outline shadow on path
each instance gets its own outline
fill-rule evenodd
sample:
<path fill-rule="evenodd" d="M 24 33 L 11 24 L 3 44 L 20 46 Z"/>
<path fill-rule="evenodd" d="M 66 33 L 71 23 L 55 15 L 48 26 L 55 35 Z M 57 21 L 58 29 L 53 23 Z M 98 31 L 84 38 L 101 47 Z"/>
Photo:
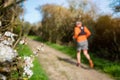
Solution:
<path fill-rule="evenodd" d="M 58 57 L 57 56 L 58 60 L 63 61 L 65 62 L 76 66 L 76 62 L 72 61 L 70 58 L 66 58 Z M 81 65 L 80 67 L 84 69 L 92 69 L 88 67 L 89 66 Z"/>

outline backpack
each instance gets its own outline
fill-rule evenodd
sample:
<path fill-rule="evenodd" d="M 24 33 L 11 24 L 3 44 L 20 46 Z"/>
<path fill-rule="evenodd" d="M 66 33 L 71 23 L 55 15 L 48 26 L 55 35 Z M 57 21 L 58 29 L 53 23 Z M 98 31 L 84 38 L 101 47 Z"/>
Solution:
<path fill-rule="evenodd" d="M 84 35 L 86 35 L 86 33 L 84 29 L 84 26 L 80 27 L 81 32 L 77 35 L 79 36 Z M 76 44 L 77 40 L 74 38 L 73 39 L 73 40 Z"/>
<path fill-rule="evenodd" d="M 81 31 L 78 36 L 85 35 L 86 35 L 86 33 L 83 26 L 81 27 L 80 28 Z"/>

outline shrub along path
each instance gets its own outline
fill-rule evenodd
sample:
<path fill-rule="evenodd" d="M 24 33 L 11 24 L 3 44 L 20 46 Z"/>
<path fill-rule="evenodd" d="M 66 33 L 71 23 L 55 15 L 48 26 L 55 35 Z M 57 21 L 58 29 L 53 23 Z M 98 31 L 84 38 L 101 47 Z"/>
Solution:
<path fill-rule="evenodd" d="M 44 45 L 44 50 L 43 52 L 39 52 L 38 58 L 43 68 L 46 72 L 49 77 L 50 80 L 113 80 L 112 78 L 105 74 L 100 72 L 93 69 L 91 69 L 87 66 L 83 64 L 82 63 L 83 67 L 76 67 L 75 60 L 69 57 L 69 56 L 62 53 L 61 52 L 49 47 L 50 46 Z M 42 44 L 41 43 L 30 39 L 28 39 L 28 44 L 33 51 L 38 47 Z M 75 54 L 74 52 L 73 54 Z"/>

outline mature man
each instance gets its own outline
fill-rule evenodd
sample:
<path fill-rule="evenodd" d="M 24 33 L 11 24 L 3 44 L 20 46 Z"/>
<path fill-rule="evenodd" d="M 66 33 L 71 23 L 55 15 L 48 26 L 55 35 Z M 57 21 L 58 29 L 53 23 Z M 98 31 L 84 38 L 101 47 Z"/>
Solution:
<path fill-rule="evenodd" d="M 91 68 L 93 68 L 94 65 L 93 62 L 90 57 L 88 53 L 88 42 L 87 38 L 91 35 L 91 33 L 88 29 L 87 27 L 82 25 L 82 22 L 78 21 L 77 23 L 76 21 L 76 27 L 74 29 L 74 34 L 73 38 L 77 41 L 77 66 L 79 67 L 81 64 L 81 51 L 82 49 L 85 56 L 88 60 Z"/>

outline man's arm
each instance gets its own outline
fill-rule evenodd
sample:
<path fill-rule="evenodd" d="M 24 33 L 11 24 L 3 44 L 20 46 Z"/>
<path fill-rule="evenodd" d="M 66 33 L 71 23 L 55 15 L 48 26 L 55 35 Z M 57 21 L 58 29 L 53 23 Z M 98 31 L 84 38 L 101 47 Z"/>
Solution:
<path fill-rule="evenodd" d="M 77 39 L 79 32 L 78 28 L 74 28 L 74 34 L 73 38 L 76 39 Z"/>
<path fill-rule="evenodd" d="M 88 38 L 91 34 L 91 33 L 87 27 L 85 27 L 86 37 Z"/>

